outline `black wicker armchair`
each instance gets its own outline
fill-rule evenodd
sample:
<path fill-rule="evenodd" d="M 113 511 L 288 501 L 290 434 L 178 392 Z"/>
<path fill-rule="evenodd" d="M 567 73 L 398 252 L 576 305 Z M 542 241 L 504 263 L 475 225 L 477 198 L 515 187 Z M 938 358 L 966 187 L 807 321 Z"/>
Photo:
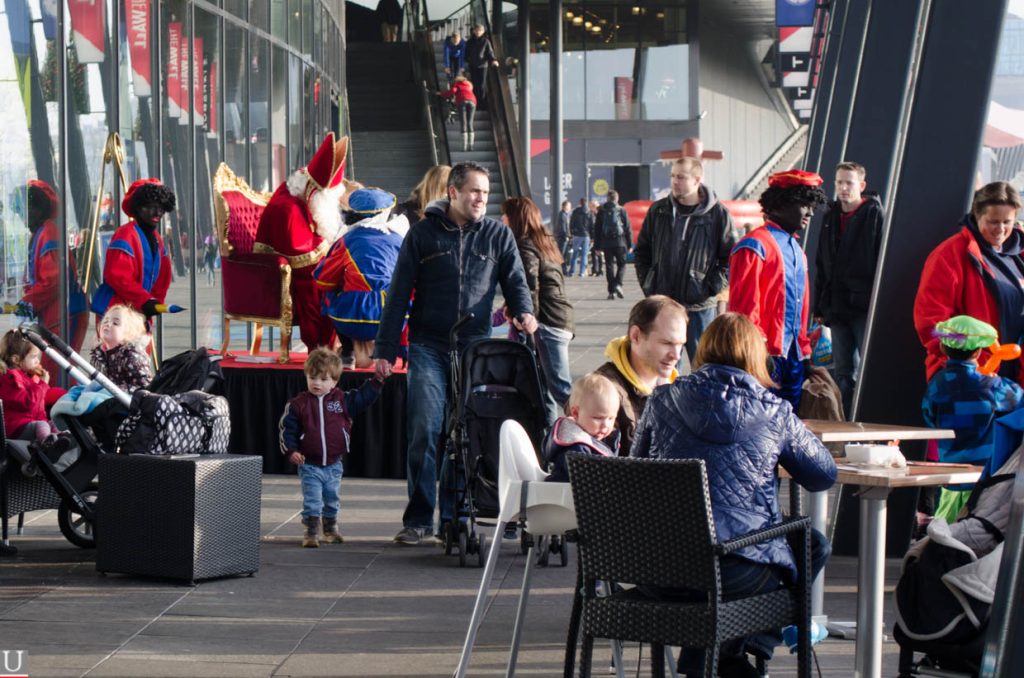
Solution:
<path fill-rule="evenodd" d="M 798 645 L 799 677 L 811 676 L 810 615 L 810 519 L 799 517 L 721 544 L 716 539 L 704 462 L 699 460 L 649 460 L 572 455 L 568 462 L 578 524 L 581 586 L 577 591 L 566 654 L 566 675 L 572 675 L 579 623 L 583 624 L 579 675 L 589 676 L 594 637 L 651 643 L 652 675 L 664 676 L 665 646 L 698 647 L 705 648 L 705 677 L 717 676 L 719 646 L 727 640 L 796 623 L 800 630 Z M 794 546 L 799 576 L 795 587 L 739 599 L 723 599 L 718 560 L 742 547 L 786 535 Z M 637 585 L 658 589 L 682 589 L 707 592 L 706 600 L 693 603 L 654 599 L 630 587 L 600 598 L 596 593 L 597 583 L 603 581 Z"/>

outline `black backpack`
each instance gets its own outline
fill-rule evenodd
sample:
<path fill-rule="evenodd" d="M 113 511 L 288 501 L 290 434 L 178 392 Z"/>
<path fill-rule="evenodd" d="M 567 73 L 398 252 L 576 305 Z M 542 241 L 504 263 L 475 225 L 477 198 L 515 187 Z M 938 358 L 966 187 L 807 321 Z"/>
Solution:
<path fill-rule="evenodd" d="M 215 395 L 224 395 L 223 373 L 219 364 L 220 356 L 210 355 L 204 347 L 178 354 L 164 361 L 156 375 L 147 388 L 151 393 L 170 395 L 184 393 L 188 391 L 199 390 Z"/>
<path fill-rule="evenodd" d="M 598 214 L 598 224 L 599 230 L 602 240 L 609 242 L 616 242 L 624 233 L 621 215 L 621 210 L 616 206 L 610 209 L 603 206 Z"/>

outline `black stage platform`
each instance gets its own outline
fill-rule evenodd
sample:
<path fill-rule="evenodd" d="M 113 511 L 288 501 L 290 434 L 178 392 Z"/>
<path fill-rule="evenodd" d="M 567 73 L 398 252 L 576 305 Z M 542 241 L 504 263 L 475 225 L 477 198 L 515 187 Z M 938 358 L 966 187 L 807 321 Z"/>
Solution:
<path fill-rule="evenodd" d="M 295 472 L 295 467 L 287 461 L 278 446 L 279 421 L 288 400 L 307 388 L 301 362 L 293 361 L 285 365 L 245 363 L 229 357 L 221 362 L 225 378 L 226 395 L 230 406 L 232 430 L 230 452 L 262 455 L 264 473 L 286 474 Z M 405 477 L 406 463 L 406 439 L 405 408 L 407 389 L 405 372 L 396 372 L 385 383 L 379 399 L 367 410 L 354 420 L 349 454 L 343 463 L 345 476 L 400 479 Z M 371 371 L 346 370 L 339 381 L 344 390 L 355 388 L 373 375 Z"/>

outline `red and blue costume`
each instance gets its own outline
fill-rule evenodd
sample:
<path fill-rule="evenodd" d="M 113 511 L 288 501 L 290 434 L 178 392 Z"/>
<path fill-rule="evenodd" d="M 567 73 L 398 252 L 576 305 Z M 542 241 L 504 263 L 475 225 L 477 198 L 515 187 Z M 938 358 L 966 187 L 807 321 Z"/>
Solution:
<path fill-rule="evenodd" d="M 357 341 L 373 341 L 376 336 L 391 279 L 403 240 L 401 233 L 369 227 L 356 227 L 348 232 L 334 244 L 326 256 L 316 268 L 313 274 L 320 289 L 324 291 L 322 312 L 330 318 L 339 336 L 345 336 Z"/>
<path fill-rule="evenodd" d="M 106 253 L 102 283 L 93 295 L 91 309 L 100 319 L 111 305 L 125 304 L 140 312 L 147 301 L 154 300 L 158 303 L 163 304 L 172 279 L 171 262 L 166 252 L 162 238 L 158 232 L 153 232 L 155 247 L 151 246 L 144 229 L 132 220 L 116 230 Z"/>
<path fill-rule="evenodd" d="M 729 309 L 748 316 L 766 337 L 768 351 L 775 363 L 773 378 L 780 384 L 779 395 L 798 408 L 803 379 L 803 360 L 810 356 L 811 348 L 806 329 L 809 309 L 809 285 L 806 257 L 796 237 L 769 221 L 761 228 L 756 229 L 737 244 L 730 257 L 730 274 Z"/>

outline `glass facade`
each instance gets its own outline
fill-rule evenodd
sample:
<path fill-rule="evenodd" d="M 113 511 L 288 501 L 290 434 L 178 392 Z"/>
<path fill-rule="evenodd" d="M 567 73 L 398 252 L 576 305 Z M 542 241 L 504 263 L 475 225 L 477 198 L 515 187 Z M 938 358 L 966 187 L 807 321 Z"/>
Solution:
<path fill-rule="evenodd" d="M 85 314 L 78 289 L 92 296 L 101 280 L 105 253 L 114 230 L 129 219 L 119 208 L 124 193 L 113 165 L 104 163 L 109 133 L 118 132 L 123 142 L 125 180 L 158 176 L 176 195 L 177 210 L 164 217 L 161 228 L 174 273 L 167 301 L 185 307 L 187 311 L 161 317 L 155 336 L 163 356 L 201 345 L 221 345 L 221 296 L 218 261 L 207 267 L 204 253 L 215 240 L 211 178 L 222 160 L 256 189 L 272 191 L 292 169 L 305 163 L 327 131 L 341 119 L 337 108 L 343 85 L 342 28 L 320 0 L 274 0 L 194 2 L 183 0 L 68 0 L 63 6 L 44 0 L 7 0 L 0 20 L 0 137 L 7 152 L 0 159 L 0 212 L 5 329 L 18 323 L 28 301 L 39 319 L 87 351 L 94 344 L 93 317 Z M 56 211 L 38 208 L 41 183 L 27 188 L 29 181 L 43 182 L 55 190 Z"/>
<path fill-rule="evenodd" d="M 614 120 L 677 120 L 688 118 L 690 91 L 686 4 L 659 5 L 595 2 L 565 5 L 563 16 L 563 115 L 565 120 L 609 121 Z M 530 5 L 533 48 L 530 57 L 531 119 L 547 120 L 550 112 L 549 85 L 550 57 L 548 50 L 551 16 L 547 5 Z"/>

